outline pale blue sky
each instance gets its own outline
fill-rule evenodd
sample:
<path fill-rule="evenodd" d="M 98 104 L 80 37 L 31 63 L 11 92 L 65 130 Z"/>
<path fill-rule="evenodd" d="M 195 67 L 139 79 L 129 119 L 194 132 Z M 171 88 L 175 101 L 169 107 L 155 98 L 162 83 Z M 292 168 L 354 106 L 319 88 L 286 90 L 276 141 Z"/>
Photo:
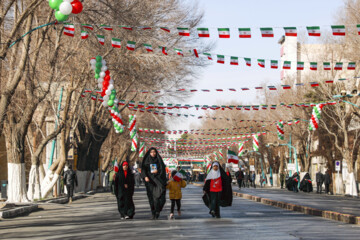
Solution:
<path fill-rule="evenodd" d="M 304 31 L 306 26 L 312 26 L 316 25 L 325 26 L 322 29 L 330 30 L 330 25 L 335 24 L 336 14 L 339 8 L 343 6 L 343 0 L 230 0 L 196 0 L 199 4 L 199 8 L 204 10 L 205 15 L 204 20 L 201 26 L 210 28 L 210 40 L 203 41 L 216 41 L 216 47 L 211 52 L 221 54 L 243 57 L 274 59 L 280 59 L 280 46 L 277 42 L 284 33 L 282 27 L 289 26 L 301 27 L 297 31 Z M 258 67 L 256 61 L 252 60 L 252 67 L 245 66 L 243 59 L 239 59 L 239 66 L 230 66 L 228 57 L 225 64 L 216 64 L 216 56 L 213 56 L 214 63 L 204 69 L 194 83 L 194 88 L 201 89 L 229 88 L 254 87 L 259 85 L 264 82 L 276 84 L 280 82 L 280 70 L 270 69 L 268 61 L 265 69 Z M 236 100 L 240 101 L 244 104 L 257 104 L 262 103 L 256 100 L 256 95 L 262 92 L 253 90 L 244 92 L 232 92 L 196 93 L 185 103 L 194 104 L 217 104 Z M 200 122 L 192 118 L 187 119 L 181 117 L 181 123 L 175 121 L 169 124 L 169 129 L 188 129 L 191 124 Z M 252 39 L 239 39 L 237 27 L 252 27 Z M 261 38 L 259 27 L 279 27 L 274 29 L 274 38 Z M 231 39 L 219 39 L 216 27 L 229 27 L 231 32 Z M 183 110 L 183 112 L 201 115 L 204 111 L 187 111 Z M 195 0 L 186 0 L 184 2 L 192 2 Z"/>

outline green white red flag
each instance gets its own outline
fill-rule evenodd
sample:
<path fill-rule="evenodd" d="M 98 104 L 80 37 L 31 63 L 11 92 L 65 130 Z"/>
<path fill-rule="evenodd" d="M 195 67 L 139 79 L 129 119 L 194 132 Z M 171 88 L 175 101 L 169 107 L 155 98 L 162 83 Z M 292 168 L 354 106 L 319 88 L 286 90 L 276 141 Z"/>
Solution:
<path fill-rule="evenodd" d="M 244 58 L 246 65 L 250 67 L 251 65 L 251 58 Z"/>
<path fill-rule="evenodd" d="M 231 65 L 238 65 L 238 57 L 232 56 L 231 55 L 230 64 Z"/>
<path fill-rule="evenodd" d="M 332 25 L 331 28 L 332 28 L 332 32 L 334 36 L 345 36 L 345 26 L 343 25 Z"/>
<path fill-rule="evenodd" d="M 132 31 L 134 29 L 130 26 L 126 25 L 120 25 L 119 27 L 126 30 Z"/>
<path fill-rule="evenodd" d="M 316 72 L 317 68 L 317 62 L 310 62 L 310 70 L 315 70 Z"/>
<path fill-rule="evenodd" d="M 347 69 L 350 70 L 355 70 L 356 66 L 356 63 L 354 62 L 349 62 L 348 65 Z"/>
<path fill-rule="evenodd" d="M 263 68 L 265 68 L 265 60 L 263 59 L 258 59 L 257 62 L 258 60 L 258 65 Z"/>
<path fill-rule="evenodd" d="M 97 35 L 98 42 L 102 45 L 104 45 L 105 40 L 105 36 L 101 35 Z"/>
<path fill-rule="evenodd" d="M 360 24 L 358 24 L 357 27 L 358 35 L 360 35 Z"/>
<path fill-rule="evenodd" d="M 341 62 L 337 62 L 335 65 L 334 70 L 342 70 L 343 66 L 343 63 Z"/>
<path fill-rule="evenodd" d="M 127 44 L 127 49 L 131 51 L 134 51 L 135 49 L 136 42 L 132 41 L 128 41 Z"/>
<path fill-rule="evenodd" d="M 225 62 L 225 56 L 223 55 L 217 55 L 217 63 L 224 64 Z"/>
<path fill-rule="evenodd" d="M 144 46 L 147 52 L 153 52 L 153 49 L 151 44 L 144 44 Z"/>
<path fill-rule="evenodd" d="M 291 61 L 284 61 L 283 65 L 283 69 L 291 69 Z"/>
<path fill-rule="evenodd" d="M 93 30 L 93 26 L 89 24 L 82 24 L 82 27 L 90 30 Z"/>
<path fill-rule="evenodd" d="M 289 36 L 296 37 L 297 35 L 297 31 L 296 27 L 284 27 L 285 32 L 285 36 Z"/>
<path fill-rule="evenodd" d="M 309 36 L 313 36 L 320 37 L 321 35 L 320 31 L 320 27 L 318 26 L 308 26 L 307 28 L 308 34 Z"/>
<path fill-rule="evenodd" d="M 167 50 L 167 48 L 163 46 L 159 46 L 159 47 L 164 55 L 168 55 Z"/>
<path fill-rule="evenodd" d="M 227 155 L 228 159 L 228 163 L 233 163 L 238 164 L 239 160 L 239 159 L 235 152 L 234 152 L 230 150 L 229 149 Z"/>
<path fill-rule="evenodd" d="M 259 151 L 259 136 L 257 134 L 253 134 L 252 136 L 253 142 L 253 151 Z"/>
<path fill-rule="evenodd" d="M 304 62 L 297 62 L 297 70 L 304 70 Z"/>
<path fill-rule="evenodd" d="M 273 28 L 260 28 L 261 33 L 262 37 L 274 37 Z"/>
<path fill-rule="evenodd" d="M 208 28 L 197 28 L 199 38 L 200 37 L 208 38 L 210 37 L 209 30 Z"/>
<path fill-rule="evenodd" d="M 88 32 L 86 31 L 81 31 L 81 39 L 87 39 L 88 37 Z"/>
<path fill-rule="evenodd" d="M 331 66 L 330 62 L 323 62 L 323 69 L 326 70 L 331 70 Z"/>
<path fill-rule="evenodd" d="M 203 53 L 203 55 L 207 56 L 208 60 L 213 60 L 212 57 L 213 56 L 209 53 Z"/>
<path fill-rule="evenodd" d="M 278 60 L 271 60 L 271 68 L 274 69 L 278 69 Z"/>
<path fill-rule="evenodd" d="M 112 31 L 113 29 L 113 27 L 109 25 L 101 24 L 103 25 L 100 25 L 101 28 L 108 31 Z"/>
<path fill-rule="evenodd" d="M 180 49 L 174 48 L 174 51 L 178 54 L 176 55 L 184 56 L 183 53 L 184 52 Z"/>
<path fill-rule="evenodd" d="M 74 25 L 70 23 L 68 23 L 64 25 L 64 30 L 63 34 L 67 36 L 74 37 L 75 29 Z"/>
<path fill-rule="evenodd" d="M 117 38 L 112 38 L 112 47 L 117 48 L 121 48 L 121 40 Z"/>
<path fill-rule="evenodd" d="M 251 38 L 251 29 L 249 28 L 238 28 L 239 32 L 239 38 Z"/>
<path fill-rule="evenodd" d="M 219 38 L 230 38 L 230 29 L 228 28 L 218 28 Z"/>
<path fill-rule="evenodd" d="M 180 27 L 177 28 L 180 36 L 190 36 L 190 32 L 189 28 L 178 28 Z"/>
<path fill-rule="evenodd" d="M 161 30 L 168 32 L 170 32 L 170 29 L 166 27 L 160 27 Z"/>
<path fill-rule="evenodd" d="M 238 148 L 239 148 L 238 152 L 238 156 L 241 157 L 243 153 L 244 149 L 244 143 L 242 142 L 240 142 Z"/>

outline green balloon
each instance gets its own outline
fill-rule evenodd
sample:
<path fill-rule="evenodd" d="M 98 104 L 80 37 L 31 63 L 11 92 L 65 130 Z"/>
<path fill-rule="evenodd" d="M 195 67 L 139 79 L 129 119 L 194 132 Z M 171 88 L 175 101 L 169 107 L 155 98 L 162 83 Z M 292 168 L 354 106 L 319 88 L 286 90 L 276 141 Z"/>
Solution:
<path fill-rule="evenodd" d="M 100 56 L 96 56 L 96 60 L 97 62 L 101 62 L 102 61 L 102 57 Z"/>
<path fill-rule="evenodd" d="M 61 11 L 56 11 L 55 13 L 55 17 L 59 22 L 66 21 L 68 19 L 69 15 L 65 15 L 60 12 Z"/>
<path fill-rule="evenodd" d="M 60 10 L 59 9 L 60 4 L 64 1 L 62 0 L 49 0 L 49 5 L 52 9 L 56 10 Z"/>
<path fill-rule="evenodd" d="M 101 69 L 102 67 L 102 62 L 97 62 L 96 64 L 96 68 L 97 68 Z"/>
<path fill-rule="evenodd" d="M 114 122 L 114 127 L 116 130 L 120 130 L 120 127 L 116 124 Z"/>
<path fill-rule="evenodd" d="M 107 103 L 109 107 L 110 105 L 110 107 L 114 105 L 114 100 L 109 100 Z"/>
<path fill-rule="evenodd" d="M 100 77 L 98 73 L 95 73 L 95 79 L 99 79 Z"/>
<path fill-rule="evenodd" d="M 115 104 L 112 108 L 112 110 L 113 110 L 117 112 L 118 110 L 116 105 Z"/>
<path fill-rule="evenodd" d="M 111 92 L 112 94 L 116 94 L 116 90 L 114 89 L 112 89 Z"/>
<path fill-rule="evenodd" d="M 101 69 L 95 69 L 95 71 L 98 75 L 99 73 L 100 75 Z"/>
<path fill-rule="evenodd" d="M 122 128 L 120 128 L 119 132 L 122 133 L 123 133 L 124 129 Z"/>

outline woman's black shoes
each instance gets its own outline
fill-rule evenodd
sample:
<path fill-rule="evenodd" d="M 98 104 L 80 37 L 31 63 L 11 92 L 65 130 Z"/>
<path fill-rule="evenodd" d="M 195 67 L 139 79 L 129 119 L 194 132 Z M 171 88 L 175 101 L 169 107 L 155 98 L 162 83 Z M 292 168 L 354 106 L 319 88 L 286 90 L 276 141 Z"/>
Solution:
<path fill-rule="evenodd" d="M 210 213 L 212 216 L 213 217 L 217 216 L 215 215 L 215 211 L 211 210 L 213 211 L 210 211 Z"/>
<path fill-rule="evenodd" d="M 160 215 L 160 213 L 156 213 L 155 215 L 155 219 L 158 219 Z"/>

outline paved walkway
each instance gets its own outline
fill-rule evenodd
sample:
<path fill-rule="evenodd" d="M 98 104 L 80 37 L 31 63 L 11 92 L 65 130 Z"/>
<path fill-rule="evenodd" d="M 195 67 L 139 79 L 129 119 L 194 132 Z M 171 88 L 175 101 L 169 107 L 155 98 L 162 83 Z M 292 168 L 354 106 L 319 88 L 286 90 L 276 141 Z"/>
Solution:
<path fill-rule="evenodd" d="M 351 197 L 328 195 L 324 194 L 308 193 L 300 192 L 296 193 L 289 191 L 285 189 L 253 188 L 242 188 L 240 191 L 236 186 L 232 186 L 234 191 L 252 195 L 273 200 L 286 202 L 288 203 L 295 204 L 327 211 L 332 211 L 346 214 L 350 214 L 360 216 L 360 199 Z"/>
<path fill-rule="evenodd" d="M 0 239 L 120 239 L 124 238 L 131 239 L 258 239 L 358 239 L 360 235 L 360 226 L 352 225 L 333 221 L 289 211 L 236 197 L 234 197 L 233 206 L 221 209 L 222 219 L 211 218 L 201 200 L 202 188 L 190 185 L 183 192 L 183 216 L 172 221 L 167 220 L 170 204 L 168 200 L 159 220 L 148 220 L 150 216 L 149 207 L 144 189 L 137 190 L 135 194 L 136 215 L 134 220 L 121 221 L 118 213 L 114 196 L 109 193 L 101 193 L 75 201 L 72 205 L 50 204 L 41 205 L 45 210 L 32 213 L 28 216 L 0 221 Z"/>

